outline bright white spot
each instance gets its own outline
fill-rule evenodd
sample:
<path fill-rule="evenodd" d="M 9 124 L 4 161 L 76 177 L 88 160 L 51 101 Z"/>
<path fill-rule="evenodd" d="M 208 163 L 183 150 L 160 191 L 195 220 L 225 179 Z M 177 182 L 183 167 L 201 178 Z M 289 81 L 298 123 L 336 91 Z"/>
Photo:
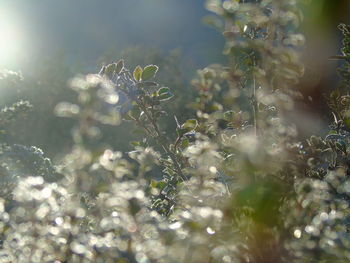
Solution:
<path fill-rule="evenodd" d="M 333 247 L 334 245 L 335 247 L 335 242 L 332 240 L 328 240 L 327 242 L 329 245 Z"/>
<path fill-rule="evenodd" d="M 191 214 L 187 211 L 185 211 L 182 213 L 182 217 L 185 219 L 187 219 L 191 218 Z"/>
<path fill-rule="evenodd" d="M 207 227 L 206 230 L 208 234 L 212 235 L 216 233 L 215 230 L 211 229 L 213 228 Z"/>
<path fill-rule="evenodd" d="M 23 41 L 23 35 L 19 28 L 20 28 L 15 18 L 11 16 L 8 10 L 0 10 L 0 40 L 1 38 L 0 45 L 0 59 L 1 63 L 8 62 L 17 58 L 16 57 L 20 53 L 21 45 Z"/>
<path fill-rule="evenodd" d="M 200 216 L 204 218 L 209 217 L 211 215 L 212 215 L 213 210 L 209 207 L 203 207 L 198 209 L 200 210 L 198 211 Z"/>
<path fill-rule="evenodd" d="M 323 221 L 327 220 L 329 216 L 328 215 L 326 212 L 322 212 L 320 215 L 320 219 Z"/>
<path fill-rule="evenodd" d="M 76 209 L 75 213 L 76 217 L 81 218 L 83 218 L 85 215 L 85 210 L 81 208 L 77 208 L 79 209 Z"/>
<path fill-rule="evenodd" d="M 118 102 L 119 98 L 119 96 L 115 93 L 113 94 L 111 94 L 105 97 L 106 102 L 110 104 L 116 104 Z"/>
<path fill-rule="evenodd" d="M 29 176 L 27 179 L 27 183 L 34 186 L 37 185 L 42 185 L 44 183 L 44 179 L 40 176 L 36 177 Z"/>
<path fill-rule="evenodd" d="M 309 225 L 305 227 L 305 231 L 309 234 L 313 233 L 315 231 L 315 227 L 310 225 Z"/>
<path fill-rule="evenodd" d="M 4 202 L 1 200 L 0 201 L 0 213 L 4 212 L 5 210 Z"/>
<path fill-rule="evenodd" d="M 230 256 L 226 255 L 222 258 L 225 263 L 230 263 L 232 261 Z"/>
<path fill-rule="evenodd" d="M 74 241 L 70 246 L 71 250 L 77 254 L 84 254 L 82 253 L 86 252 L 86 250 L 85 246 L 82 245 Z"/>
<path fill-rule="evenodd" d="M 209 169 L 210 172 L 214 174 L 218 173 L 217 172 L 217 168 L 215 166 L 211 166 Z"/>
<path fill-rule="evenodd" d="M 53 191 L 49 188 L 47 187 L 45 188 L 41 191 L 41 193 L 43 198 L 49 198 L 51 196 L 52 192 Z"/>
<path fill-rule="evenodd" d="M 135 197 L 138 199 L 140 199 L 144 198 L 144 192 L 140 190 L 137 190 L 135 193 Z"/>
<path fill-rule="evenodd" d="M 62 225 L 63 223 L 64 222 L 62 217 L 58 217 L 55 219 L 55 223 L 58 225 Z"/>
<path fill-rule="evenodd" d="M 59 228 L 57 227 L 51 227 L 49 230 L 49 232 L 53 235 L 58 235 L 59 233 Z"/>
<path fill-rule="evenodd" d="M 301 230 L 297 229 L 294 231 L 294 237 L 299 239 L 301 236 L 301 232 L 302 234 Z"/>
<path fill-rule="evenodd" d="M 36 212 L 35 214 L 38 219 L 41 219 L 45 218 L 50 211 L 50 209 L 46 206 L 41 206 Z"/>
<path fill-rule="evenodd" d="M 180 222 L 176 222 L 174 223 L 169 225 L 169 228 L 173 230 L 177 229 L 181 227 L 181 223 Z"/>
<path fill-rule="evenodd" d="M 117 217 L 118 216 L 118 212 L 114 211 L 112 213 L 112 217 Z"/>

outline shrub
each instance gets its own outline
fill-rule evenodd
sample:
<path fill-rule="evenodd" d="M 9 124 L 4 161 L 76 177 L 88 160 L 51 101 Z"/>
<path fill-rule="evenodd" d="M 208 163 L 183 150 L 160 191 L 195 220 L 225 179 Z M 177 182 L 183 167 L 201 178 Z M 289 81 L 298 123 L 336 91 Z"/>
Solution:
<path fill-rule="evenodd" d="M 347 262 L 349 258 L 349 205 L 348 160 L 349 134 L 348 95 L 345 87 L 330 94 L 329 102 L 334 118 L 329 134 L 324 138 L 314 136 L 304 141 L 298 141 L 296 126 L 285 117 L 293 109 L 294 101 L 301 98 L 295 88 L 303 72 L 300 54 L 305 38 L 296 30 L 302 21 L 298 1 L 226 1 L 208 0 L 207 7 L 217 15 L 208 19 L 220 29 L 227 40 L 225 50 L 229 65 L 211 65 L 199 71 L 192 83 L 196 90 L 197 98 L 187 105 L 190 118 L 185 120 L 165 110 L 175 94 L 171 90 L 155 81 L 159 66 L 150 65 L 129 70 L 122 60 L 104 66 L 99 73 L 76 77 L 69 83 L 76 96 L 76 103 L 62 102 L 55 107 L 55 114 L 75 120 L 72 151 L 54 168 L 40 150 L 17 145 L 1 147 L 2 175 L 11 175 L 7 188 L 0 201 L 0 230 L 2 245 L 0 261 L 7 262 L 260 262 Z M 135 149 L 126 156 L 107 145 L 101 146 L 99 142 L 104 125 L 118 126 L 123 121 L 131 121 L 142 140 L 130 142 Z M 341 55 L 335 58 L 344 60 L 344 65 L 339 71 L 347 87 L 349 79 L 349 26 L 340 25 L 345 38 Z M 21 102 L 2 110 L 0 116 L 3 127 L 15 116 L 29 108 L 29 104 Z M 163 126 L 171 121 L 175 124 L 174 131 Z"/>

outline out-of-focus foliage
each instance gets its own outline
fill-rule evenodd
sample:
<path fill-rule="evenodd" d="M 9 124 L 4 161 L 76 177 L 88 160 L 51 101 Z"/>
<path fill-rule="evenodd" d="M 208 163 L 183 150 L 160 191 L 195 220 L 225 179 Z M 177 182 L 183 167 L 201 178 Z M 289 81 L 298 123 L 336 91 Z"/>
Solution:
<path fill-rule="evenodd" d="M 349 75 L 343 73 L 349 68 L 349 61 L 346 56 L 349 49 L 349 26 L 342 24 L 338 27 L 344 35 L 342 54 L 333 58 L 345 60 L 339 72 L 343 80 L 343 85 L 338 89 L 332 92 L 329 99 L 329 103 L 334 119 L 329 132 L 325 138 L 313 136 L 308 140 L 303 151 L 307 161 L 306 177 L 295 181 L 296 200 L 292 203 L 294 207 L 286 222 L 288 226 L 293 226 L 295 239 L 288 242 L 288 248 L 294 252 L 298 262 L 347 262 L 350 258 L 349 250 L 350 246 L 349 240 L 349 170 L 349 130 L 347 113 L 349 109 L 347 84 L 349 80 Z"/>
<path fill-rule="evenodd" d="M 216 15 L 206 20 L 222 31 L 226 41 L 225 53 L 230 61 L 227 65 L 214 64 L 198 71 L 197 77 L 191 82 L 197 93 L 193 100 L 181 93 L 180 101 L 171 106 L 178 93 L 188 92 L 163 85 L 158 76 L 162 68 L 152 62 L 142 65 L 135 64 L 130 69 L 122 60 L 104 65 L 98 74 L 89 74 L 76 77 L 69 82 L 72 96 L 56 105 L 54 111 L 57 116 L 73 120 L 71 150 L 55 168 L 38 148 L 3 144 L 0 149 L 1 173 L 6 189 L 0 200 L 0 262 L 247 262 L 257 263 L 278 262 L 348 262 L 350 258 L 349 219 L 349 105 L 346 87 L 333 92 L 328 101 L 334 117 L 330 132 L 325 138 L 314 136 L 304 141 L 297 141 L 297 127 L 286 118 L 287 113 L 293 110 L 295 101 L 302 98 L 295 88 L 304 71 L 300 56 L 305 39 L 298 31 L 302 18 L 299 2 L 289 0 L 231 1 L 207 0 L 207 7 Z M 106 126 L 114 127 L 115 137 L 121 136 L 116 126 L 129 121 L 129 127 L 138 134 L 138 140 L 130 142 L 134 149 L 126 154 L 113 148 L 103 137 Z M 336 57 L 345 62 L 340 72 L 346 86 L 349 80 L 349 26 L 340 25 L 345 38 L 341 55 Z M 19 102 L 10 108 L 1 110 L 1 125 L 6 127 L 7 122 L 27 111 L 30 104 Z M 177 81 L 178 71 L 173 71 L 170 79 Z M 178 114 L 187 107 L 186 116 Z"/>
<path fill-rule="evenodd" d="M 73 121 L 69 119 L 58 118 L 53 111 L 53 106 L 62 101 L 73 103 L 74 93 L 68 86 L 69 79 L 73 78 L 75 74 L 86 71 L 83 66 L 77 65 L 73 66 L 68 63 L 68 58 L 60 53 L 36 62 L 36 67 L 22 79 L 21 75 L 17 74 L 7 78 L 1 82 L 1 91 L 4 95 L 0 101 L 2 106 L 10 106 L 14 101 L 27 100 L 33 105 L 32 113 L 27 116 L 26 123 L 20 120 L 12 122 L 7 128 L 10 132 L 6 136 L 7 143 L 28 144 L 40 146 L 51 157 L 58 161 L 62 156 L 62 153 L 68 153 L 72 142 L 71 133 L 71 129 L 74 125 Z M 165 54 L 158 49 L 136 46 L 112 53 L 108 52 L 100 58 L 99 64 L 108 64 L 112 59 L 110 58 L 122 57 L 131 65 L 141 65 L 154 64 L 159 66 L 158 79 L 165 85 L 169 86 L 178 91 L 178 95 L 174 99 L 174 103 L 168 104 L 167 107 L 170 112 L 176 112 L 177 115 L 187 117 L 189 114 L 184 106 L 177 110 L 176 105 L 181 104 L 187 104 L 193 97 L 192 92 L 188 87 L 188 83 L 184 71 L 181 67 L 183 58 L 180 51 L 175 50 Z M 116 131 L 115 127 L 104 126 L 99 128 L 103 131 L 101 142 L 103 144 L 107 144 L 116 147 L 121 151 L 126 151 L 131 149 L 129 142 L 138 138 L 137 135 L 130 133 L 132 126 L 128 123 L 121 123 L 117 130 L 122 136 L 115 136 Z M 173 121 L 162 119 L 171 130 L 174 126 Z M 7 74 L 12 73 L 7 71 Z"/>

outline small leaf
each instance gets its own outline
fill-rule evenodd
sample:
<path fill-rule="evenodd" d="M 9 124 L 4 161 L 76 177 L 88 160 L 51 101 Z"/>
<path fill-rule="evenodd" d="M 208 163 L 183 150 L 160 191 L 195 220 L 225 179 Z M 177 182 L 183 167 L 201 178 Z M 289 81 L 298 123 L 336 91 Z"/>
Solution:
<path fill-rule="evenodd" d="M 198 123 L 196 119 L 189 119 L 191 120 L 187 120 L 181 127 L 183 129 L 187 131 L 187 132 L 192 131 L 196 129 L 198 125 Z"/>
<path fill-rule="evenodd" d="M 150 65 L 146 66 L 143 70 L 142 75 L 142 81 L 147 80 L 154 77 L 158 70 L 158 66 L 154 65 Z"/>
<path fill-rule="evenodd" d="M 235 112 L 231 110 L 224 112 L 224 119 L 228 121 L 230 121 L 234 120 L 235 114 Z"/>
<path fill-rule="evenodd" d="M 144 135 L 145 134 L 145 130 L 140 128 L 137 128 L 132 130 L 132 134 L 139 135 Z"/>
<path fill-rule="evenodd" d="M 186 134 L 187 130 L 186 129 L 181 127 L 177 127 L 176 130 L 177 133 L 179 137 L 185 136 L 183 135 Z"/>
<path fill-rule="evenodd" d="M 163 87 L 158 90 L 158 95 L 164 94 L 165 93 L 170 92 L 170 89 L 166 87 Z"/>
<path fill-rule="evenodd" d="M 168 100 L 173 97 L 173 95 L 170 91 L 170 89 L 166 87 L 163 87 L 159 89 L 157 93 L 158 93 L 158 98 L 161 102 L 162 101 Z"/>
<path fill-rule="evenodd" d="M 123 115 L 122 119 L 125 121 L 134 121 L 134 119 L 128 114 L 124 114 L 126 115 Z"/>
<path fill-rule="evenodd" d="M 151 87 L 156 87 L 159 85 L 155 82 L 148 81 L 144 81 L 142 82 L 141 82 L 136 85 L 139 85 L 137 86 L 141 88 L 146 87 L 144 88 Z"/>
<path fill-rule="evenodd" d="M 326 136 L 325 140 L 340 140 L 344 138 L 344 136 L 336 134 L 330 134 Z"/>
<path fill-rule="evenodd" d="M 142 72 L 142 68 L 139 66 L 137 66 L 134 71 L 133 74 L 134 78 L 136 81 L 140 81 L 141 80 Z"/>
<path fill-rule="evenodd" d="M 128 200 L 129 202 L 129 211 L 130 211 L 132 215 L 136 215 L 141 209 L 141 205 L 140 207 L 138 200 L 136 198 L 132 198 Z"/>
<path fill-rule="evenodd" d="M 155 180 L 151 179 L 151 183 L 150 184 L 152 188 L 157 188 L 158 182 Z"/>
<path fill-rule="evenodd" d="M 120 60 L 116 63 L 115 72 L 115 74 L 119 74 L 124 67 L 124 60 L 122 59 Z"/>
<path fill-rule="evenodd" d="M 222 30 L 221 29 L 223 25 L 222 21 L 218 18 L 214 16 L 210 15 L 206 16 L 201 20 L 204 22 L 204 23 L 215 28 L 216 29 Z"/>
<path fill-rule="evenodd" d="M 105 67 L 104 74 L 110 78 L 113 76 L 116 66 L 116 65 L 117 64 L 113 63 L 111 64 L 110 64 Z"/>
<path fill-rule="evenodd" d="M 348 118 L 344 120 L 344 125 L 348 128 L 350 128 L 350 119 Z"/>
<path fill-rule="evenodd" d="M 129 143 L 131 144 L 131 145 L 135 147 L 140 146 L 140 142 L 138 141 L 133 141 Z"/>
<path fill-rule="evenodd" d="M 139 119 L 141 112 L 139 108 L 135 106 L 127 113 L 135 119 Z"/>
<path fill-rule="evenodd" d="M 188 140 L 187 138 L 183 140 L 181 145 L 183 148 L 187 148 L 189 145 L 189 138 Z"/>
<path fill-rule="evenodd" d="M 346 153 L 346 145 L 345 141 L 341 140 L 336 142 L 336 147 L 343 152 Z"/>
<path fill-rule="evenodd" d="M 159 181 L 157 184 L 157 188 L 161 190 L 165 188 L 167 184 L 163 181 Z"/>

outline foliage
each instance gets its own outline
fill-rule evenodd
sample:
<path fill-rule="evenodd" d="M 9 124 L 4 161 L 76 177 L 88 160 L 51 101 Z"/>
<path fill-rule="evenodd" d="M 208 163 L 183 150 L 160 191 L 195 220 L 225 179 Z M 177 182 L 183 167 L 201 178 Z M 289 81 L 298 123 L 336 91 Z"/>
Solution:
<path fill-rule="evenodd" d="M 56 116 L 74 119 L 72 150 L 55 168 L 38 148 L 15 145 L 1 145 L 1 173 L 7 188 L 0 201 L 0 231 L 2 246 L 0 261 L 5 262 L 289 262 L 348 262 L 350 258 L 349 249 L 349 110 L 348 95 L 345 87 L 332 93 L 328 101 L 334 117 L 329 134 L 324 138 L 314 136 L 298 142 L 296 126 L 285 117 L 300 97 L 295 87 L 303 73 L 303 66 L 300 59 L 304 38 L 298 31 L 302 18 L 298 1 L 280 0 L 242 1 L 227 1 L 209 0 L 206 7 L 217 15 L 209 20 L 221 30 L 226 39 L 225 53 L 229 62 L 226 66 L 215 64 L 198 71 L 197 76 L 192 82 L 197 98 L 187 104 L 187 119 L 170 110 L 168 106 L 176 97 L 175 91 L 158 83 L 157 76 L 159 69 L 156 65 L 137 66 L 131 71 L 122 60 L 103 66 L 98 74 L 78 76 L 70 81 L 70 86 L 76 97 L 76 102 L 62 101 L 54 109 Z M 135 148 L 126 155 L 101 142 L 105 125 L 118 126 L 123 122 L 130 122 L 141 139 L 130 143 Z M 345 38 L 340 59 L 345 60 L 340 72 L 346 86 L 349 80 L 349 26 L 340 25 Z M 29 103 L 20 102 L 0 111 L 2 126 L 28 109 Z M 175 105 L 183 109 L 185 104 Z M 167 127 L 172 122 L 174 129 Z"/>

